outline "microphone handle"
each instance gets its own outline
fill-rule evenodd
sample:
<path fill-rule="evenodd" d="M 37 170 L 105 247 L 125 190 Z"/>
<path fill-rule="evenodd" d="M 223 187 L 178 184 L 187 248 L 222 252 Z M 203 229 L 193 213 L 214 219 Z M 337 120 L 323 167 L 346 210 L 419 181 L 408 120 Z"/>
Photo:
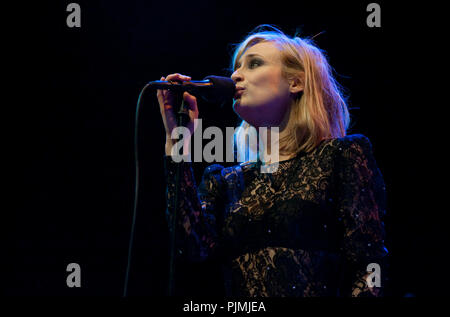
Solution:
<path fill-rule="evenodd" d="M 213 87 L 213 83 L 208 79 L 209 80 L 200 80 L 180 82 L 174 81 L 161 81 L 161 80 L 149 82 L 148 84 L 151 88 L 158 89 L 167 90 L 180 91 L 184 91 L 195 90 L 201 88 L 209 88 Z"/>

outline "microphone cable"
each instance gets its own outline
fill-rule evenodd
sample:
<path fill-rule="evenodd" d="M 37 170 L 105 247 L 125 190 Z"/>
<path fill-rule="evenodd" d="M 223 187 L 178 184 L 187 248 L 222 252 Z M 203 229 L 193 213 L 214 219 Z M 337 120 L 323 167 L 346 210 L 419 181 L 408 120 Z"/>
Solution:
<path fill-rule="evenodd" d="M 146 84 L 141 91 L 138 98 L 135 115 L 135 121 L 134 144 L 135 173 L 135 184 L 134 189 L 135 193 L 134 198 L 134 203 L 132 219 L 128 250 L 127 264 L 124 285 L 123 293 L 123 297 L 127 297 L 128 289 L 129 277 L 131 265 L 132 251 L 135 233 L 135 229 L 137 213 L 138 202 L 139 184 L 139 169 L 138 146 L 138 122 L 140 109 L 140 105 L 143 94 L 145 90 L 150 84 Z"/>

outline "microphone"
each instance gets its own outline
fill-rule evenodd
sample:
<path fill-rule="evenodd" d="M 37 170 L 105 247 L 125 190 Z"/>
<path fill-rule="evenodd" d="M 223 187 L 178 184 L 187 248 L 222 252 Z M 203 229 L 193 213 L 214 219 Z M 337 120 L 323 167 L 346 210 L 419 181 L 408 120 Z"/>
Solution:
<path fill-rule="evenodd" d="M 194 80 L 181 82 L 175 81 L 152 81 L 147 84 L 154 89 L 159 89 L 170 90 L 176 92 L 182 92 L 186 91 L 195 95 L 199 95 L 209 102 L 214 103 L 220 103 L 221 105 L 235 96 L 235 83 L 231 78 L 211 75 L 204 78 L 204 80 Z"/>

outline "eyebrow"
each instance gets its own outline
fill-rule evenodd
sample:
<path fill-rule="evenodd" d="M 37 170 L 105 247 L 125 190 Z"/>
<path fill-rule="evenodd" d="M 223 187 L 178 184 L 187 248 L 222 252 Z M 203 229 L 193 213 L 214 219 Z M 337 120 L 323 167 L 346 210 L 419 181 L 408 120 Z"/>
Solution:
<path fill-rule="evenodd" d="M 258 56 L 262 58 L 263 58 L 263 56 L 259 54 L 255 53 L 252 53 L 247 55 L 243 58 L 248 59 L 252 57 Z M 240 65 L 240 61 L 242 58 L 242 56 L 239 60 L 239 61 L 236 62 L 236 65 Z"/>
<path fill-rule="evenodd" d="M 249 54 L 245 56 L 245 58 L 254 57 L 254 56 L 258 56 L 262 57 L 262 55 L 255 53 L 251 53 L 253 54 Z"/>

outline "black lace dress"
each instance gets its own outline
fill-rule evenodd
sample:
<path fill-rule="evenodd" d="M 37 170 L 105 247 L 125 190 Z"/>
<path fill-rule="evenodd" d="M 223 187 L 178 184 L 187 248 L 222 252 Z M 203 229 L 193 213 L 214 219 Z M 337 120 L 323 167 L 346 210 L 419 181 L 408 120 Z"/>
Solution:
<path fill-rule="evenodd" d="M 364 135 L 353 135 L 342 138 L 324 140 L 310 153 L 300 153 L 294 158 L 280 163 L 275 173 L 261 173 L 260 162 L 244 163 L 226 168 L 216 163 L 206 168 L 200 184 L 196 186 L 191 164 L 187 162 L 175 163 L 170 156 L 165 158 L 165 165 L 167 185 L 167 215 L 169 222 L 173 211 L 173 201 L 176 164 L 182 164 L 177 229 L 177 253 L 193 261 L 201 261 L 209 257 L 217 257 L 223 264 L 226 294 L 233 296 L 376 296 L 381 294 L 369 290 L 366 281 L 368 263 L 377 263 L 383 268 L 387 251 L 384 245 L 384 226 L 381 218 L 385 211 L 385 190 L 383 178 L 373 156 L 370 142 Z"/>

